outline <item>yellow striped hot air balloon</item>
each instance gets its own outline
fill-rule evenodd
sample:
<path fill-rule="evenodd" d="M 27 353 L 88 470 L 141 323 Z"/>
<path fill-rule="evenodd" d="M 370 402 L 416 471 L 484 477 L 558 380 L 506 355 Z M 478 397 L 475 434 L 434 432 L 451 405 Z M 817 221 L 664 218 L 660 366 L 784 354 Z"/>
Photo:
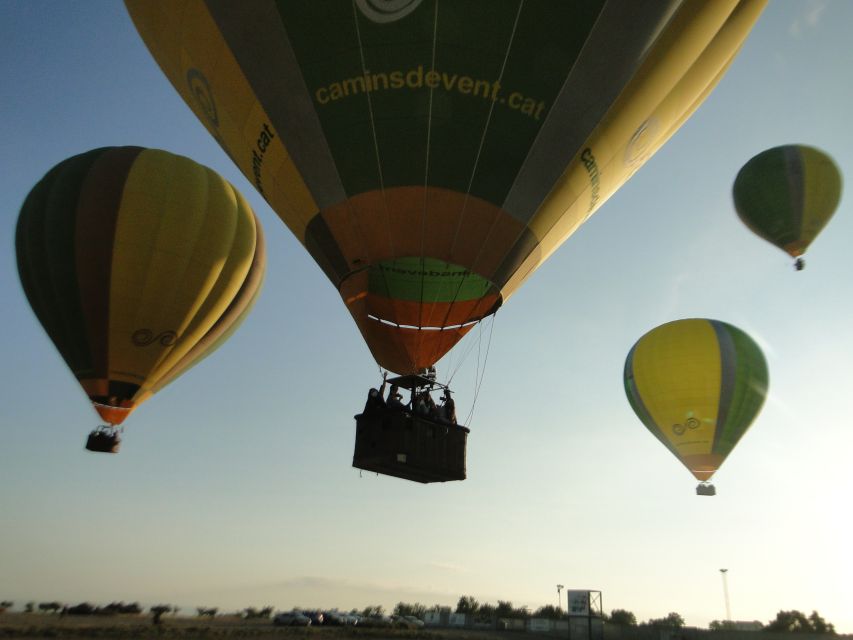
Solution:
<path fill-rule="evenodd" d="M 339 292 L 379 365 L 400 374 L 418 373 L 437 362 L 475 323 L 490 315 L 691 116 L 724 75 L 765 4 L 765 0 L 668 0 L 642 3 L 635 0 L 533 1 L 343 0 L 336 2 L 218 2 L 211 0 L 125 0 L 132 19 L 157 63 L 191 109 L 310 253 Z"/>
<path fill-rule="evenodd" d="M 745 225 L 757 235 L 797 259 L 796 268 L 800 271 L 805 264 L 800 257 L 832 217 L 841 199 L 842 180 L 840 171 L 830 156 L 814 147 L 802 145 L 784 145 L 764 151 L 752 158 L 740 169 L 733 187 L 734 204 L 738 215 Z"/>
<path fill-rule="evenodd" d="M 103 419 L 112 427 L 89 444 L 118 444 L 114 430 L 142 402 L 218 347 L 241 323 L 259 292 L 266 264 L 261 227 L 252 210 L 236 189 L 213 171 L 185 157 L 158 150 L 135 147 L 99 148 L 67 159 L 50 170 L 27 196 L 19 215 L 16 234 L 17 267 L 26 296 L 40 322 Z"/>
<path fill-rule="evenodd" d="M 745 332 L 725 322 L 705 319 L 684 319 L 662 325 L 647 333 L 637 341 L 628 354 L 624 370 L 624 386 L 631 406 L 646 428 L 683 463 L 701 483 L 696 493 L 714 495 L 713 485 L 706 485 L 746 431 L 762 407 L 768 388 L 767 364 L 760 348 Z"/>

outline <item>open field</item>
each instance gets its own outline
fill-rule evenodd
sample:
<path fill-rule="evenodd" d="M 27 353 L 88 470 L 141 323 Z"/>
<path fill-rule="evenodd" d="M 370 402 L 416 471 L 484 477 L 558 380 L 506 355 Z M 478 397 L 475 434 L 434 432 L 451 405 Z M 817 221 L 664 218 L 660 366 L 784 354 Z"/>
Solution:
<path fill-rule="evenodd" d="M 275 627 L 270 620 L 245 620 L 237 617 L 221 616 L 210 618 L 164 616 L 159 627 L 153 626 L 151 615 L 73 616 L 60 617 L 56 614 L 7 613 L 0 616 L 0 638 L 54 639 L 59 638 L 86 638 L 121 639 L 170 638 L 183 640 L 249 638 L 257 640 L 349 640 L 353 639 L 404 640 L 504 640 L 508 637 L 518 638 L 518 632 L 480 631 L 440 629 L 417 630 L 347 627 Z"/>

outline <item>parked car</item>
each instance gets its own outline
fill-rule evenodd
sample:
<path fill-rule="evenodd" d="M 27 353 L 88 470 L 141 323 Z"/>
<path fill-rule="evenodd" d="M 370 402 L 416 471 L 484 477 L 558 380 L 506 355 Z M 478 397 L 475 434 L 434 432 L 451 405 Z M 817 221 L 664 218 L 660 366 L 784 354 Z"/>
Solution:
<path fill-rule="evenodd" d="M 404 618 L 410 622 L 416 628 L 421 628 L 425 626 L 425 621 L 421 620 L 414 615 L 404 616 Z"/>
<path fill-rule="evenodd" d="M 358 624 L 361 626 L 377 628 L 387 628 L 393 626 L 393 622 L 391 618 L 386 616 L 371 616 L 367 617 L 361 617 Z"/>
<path fill-rule="evenodd" d="M 297 611 L 293 611 L 289 612 L 284 612 L 276 614 L 273 619 L 273 624 L 277 626 L 309 626 L 312 622 L 310 618 Z"/>
<path fill-rule="evenodd" d="M 320 625 L 324 624 L 324 613 L 320 611 L 316 610 L 305 610 L 301 613 L 310 619 L 313 625 Z"/>
<path fill-rule="evenodd" d="M 360 624 L 361 618 L 359 615 L 352 613 L 343 613 L 341 615 L 346 625 L 356 625 Z"/>

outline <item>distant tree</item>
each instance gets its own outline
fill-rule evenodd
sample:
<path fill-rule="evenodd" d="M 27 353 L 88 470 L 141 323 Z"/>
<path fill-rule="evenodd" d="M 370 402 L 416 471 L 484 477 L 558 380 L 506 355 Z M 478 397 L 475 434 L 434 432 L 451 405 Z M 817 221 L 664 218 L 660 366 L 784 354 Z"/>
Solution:
<path fill-rule="evenodd" d="M 164 614 L 172 611 L 171 605 L 161 604 L 153 606 L 149 610 L 153 616 L 152 621 L 153 625 L 158 625 L 162 624 L 161 618 Z"/>
<path fill-rule="evenodd" d="M 685 622 L 683 618 L 680 614 L 671 611 L 665 618 L 655 619 L 651 619 L 646 622 L 645 626 L 674 629 L 679 629 L 685 626 Z"/>
<path fill-rule="evenodd" d="M 536 610 L 531 616 L 535 618 L 542 618 L 554 620 L 558 620 L 564 617 L 564 612 L 560 609 L 552 605 L 545 605 Z"/>
<path fill-rule="evenodd" d="M 0 601 L 0 614 L 2 614 L 13 607 L 14 603 L 13 601 Z"/>
<path fill-rule="evenodd" d="M 607 621 L 613 624 L 625 626 L 635 626 L 638 624 L 634 613 L 623 609 L 613 609 Z"/>
<path fill-rule="evenodd" d="M 457 604 L 455 613 L 472 614 L 476 614 L 479 608 L 479 602 L 472 596 L 461 596 Z"/>
<path fill-rule="evenodd" d="M 512 618 L 518 618 L 526 619 L 532 616 L 527 606 L 523 606 L 512 609 Z"/>
<path fill-rule="evenodd" d="M 196 609 L 199 617 L 207 616 L 212 618 L 215 617 L 219 609 L 215 607 L 213 608 L 197 607 Z"/>
<path fill-rule="evenodd" d="M 485 602 L 477 607 L 477 613 L 474 614 L 474 621 L 477 622 L 490 623 L 495 621 L 495 605 Z"/>
<path fill-rule="evenodd" d="M 737 626 L 735 622 L 728 620 L 713 620 L 709 625 L 709 629 L 713 631 L 725 631 L 736 630 Z"/>
<path fill-rule="evenodd" d="M 33 613 L 35 606 L 35 602 L 27 602 L 25 605 L 25 613 Z"/>
<path fill-rule="evenodd" d="M 495 611 L 495 606 L 489 603 L 485 603 L 480 605 L 477 612 L 476 617 L 477 621 L 487 622 L 491 622 L 496 618 Z"/>
<path fill-rule="evenodd" d="M 420 619 L 423 619 L 427 610 L 426 606 L 419 603 L 408 603 L 398 602 L 393 611 L 393 615 L 402 616 L 414 616 Z"/>
<path fill-rule="evenodd" d="M 380 605 L 370 605 L 363 609 L 360 615 L 364 617 L 381 617 L 385 615 L 384 607 Z"/>
<path fill-rule="evenodd" d="M 61 610 L 64 606 L 60 603 L 55 601 L 53 602 L 49 602 L 39 603 L 38 606 L 39 611 L 44 612 L 51 612 L 55 613 Z"/>
<path fill-rule="evenodd" d="M 498 618 L 506 618 L 513 617 L 514 609 L 512 603 L 508 601 L 501 601 L 499 600 L 497 605 L 495 608 L 495 616 Z"/>
<path fill-rule="evenodd" d="M 259 618 L 270 618 L 273 612 L 274 607 L 269 605 L 262 608 L 259 612 Z"/>
<path fill-rule="evenodd" d="M 181 609 L 181 607 L 177 606 L 173 606 L 172 609 L 172 613 L 174 616 L 178 616 L 177 615 Z"/>
<path fill-rule="evenodd" d="M 67 608 L 66 613 L 70 615 L 92 615 L 97 612 L 97 608 L 88 602 L 84 602 Z"/>
<path fill-rule="evenodd" d="M 808 617 L 800 611 L 794 610 L 789 611 L 779 611 L 775 619 L 763 628 L 768 631 L 787 632 L 806 632 L 822 634 L 835 634 L 834 625 L 826 622 L 815 610 Z"/>

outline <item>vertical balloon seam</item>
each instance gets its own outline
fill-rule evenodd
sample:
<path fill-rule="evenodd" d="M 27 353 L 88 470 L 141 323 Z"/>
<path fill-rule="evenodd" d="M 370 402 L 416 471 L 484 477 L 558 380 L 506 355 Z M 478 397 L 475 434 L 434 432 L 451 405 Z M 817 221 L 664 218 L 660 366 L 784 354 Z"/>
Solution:
<path fill-rule="evenodd" d="M 143 150 L 138 147 L 113 147 L 102 149 L 87 175 L 80 191 L 78 221 L 74 239 L 77 252 L 75 269 L 79 283 L 81 307 L 88 333 L 88 340 L 93 368 L 90 381 L 80 380 L 92 399 L 106 400 L 106 396 L 123 394 L 111 393 L 109 386 L 109 342 L 100 338 L 109 335 L 109 296 L 112 271 L 110 267 L 114 252 L 115 232 L 125 183 L 134 163 Z"/>
<path fill-rule="evenodd" d="M 675 445 L 663 436 L 661 429 L 652 416 L 645 404 L 637 386 L 634 367 L 637 347 L 649 334 L 647 333 L 632 347 L 627 356 L 624 372 L 624 378 L 626 393 L 630 405 L 649 432 L 683 463 Z"/>
<path fill-rule="evenodd" d="M 110 346 L 116 348 L 111 367 L 115 378 L 136 384 L 133 401 L 137 401 L 163 362 L 181 341 L 190 310 L 182 296 L 205 215 L 207 198 L 204 169 L 187 158 L 156 149 L 146 149 L 139 157 L 128 177 L 120 211 L 116 237 L 116 252 L 112 270 L 114 282 L 111 288 L 111 320 L 118 322 L 111 332 Z M 146 329 L 158 335 L 163 331 L 174 332 L 173 339 L 165 343 L 158 340 L 142 346 L 132 340 L 131 334 Z M 191 235 L 190 241 L 178 248 L 169 246 L 175 242 L 170 236 L 176 232 Z M 135 232 L 147 233 L 151 242 L 140 242 Z M 118 293 L 127 286 L 135 288 L 129 295 Z M 149 346 L 155 348 L 151 353 L 138 351 Z M 192 305 L 199 298 L 200 292 L 192 297 Z M 170 256 L 174 256 L 174 265 L 169 264 Z M 181 198 L 175 197 L 180 188 Z"/>
<path fill-rule="evenodd" d="M 48 196 L 49 184 L 59 169 L 55 166 L 30 192 L 23 203 L 16 227 L 16 254 L 18 269 L 23 289 L 34 313 L 42 325 L 46 333 L 58 348 L 62 357 L 69 366 L 73 365 L 62 350 L 54 337 L 52 329 L 54 321 L 49 312 L 49 303 L 51 299 L 46 290 L 44 281 L 49 273 L 47 269 L 46 250 L 44 244 L 44 213 Z"/>
<path fill-rule="evenodd" d="M 233 197 L 233 190 L 227 182 L 209 169 L 182 157 L 181 159 L 194 174 L 203 198 L 200 202 L 200 221 L 191 245 L 188 249 L 188 258 L 184 265 L 184 274 L 197 270 L 193 279 L 199 282 L 198 292 L 190 294 L 183 288 L 175 288 L 176 305 L 186 309 L 182 323 L 176 329 L 178 337 L 170 350 L 163 353 L 160 359 L 152 369 L 141 391 L 148 391 L 192 350 L 194 345 L 201 339 L 215 322 L 216 309 L 222 306 L 222 297 L 226 293 L 221 288 L 229 274 L 227 270 L 233 267 L 233 256 L 239 232 L 239 221 L 234 204 L 221 197 L 216 198 L 216 191 Z M 227 231 L 215 244 L 210 243 L 202 244 L 198 240 L 209 238 L 213 229 Z M 214 208 L 209 204 L 217 199 L 222 205 Z M 184 275 L 180 275 L 177 279 L 183 283 Z M 217 222 L 216 216 L 222 217 Z"/>
<path fill-rule="evenodd" d="M 721 367 L 720 387 L 718 398 L 717 417 L 709 453 L 720 455 L 724 458 L 728 452 L 723 434 L 728 435 L 733 427 L 733 423 L 739 422 L 738 407 L 733 406 L 735 395 L 735 387 L 743 382 L 739 378 L 743 373 L 739 363 L 738 354 L 732 339 L 730 325 L 716 320 L 707 320 L 714 332 L 719 352 Z"/>
<path fill-rule="evenodd" d="M 217 350 L 238 329 L 253 307 L 259 295 L 265 272 L 265 259 L 264 240 L 259 220 L 244 201 L 240 208 L 245 206 L 248 214 L 254 219 L 255 237 L 255 250 L 250 267 L 239 289 L 222 314 L 209 329 L 180 360 L 175 363 L 147 392 L 148 396 L 153 395 L 175 379 L 190 370 Z M 236 189 L 229 185 L 238 196 Z"/>
<path fill-rule="evenodd" d="M 767 391 L 768 375 L 766 361 L 759 347 L 745 332 L 733 327 L 732 332 L 732 337 L 737 353 L 739 367 L 737 395 L 735 404 L 738 408 L 737 424 L 733 424 L 728 442 L 724 443 L 726 456 L 732 450 L 749 428 L 759 412 L 764 402 Z"/>
<path fill-rule="evenodd" d="M 45 256 L 49 275 L 46 282 L 50 288 L 51 314 L 56 320 L 55 337 L 63 346 L 64 356 L 75 363 L 72 369 L 76 378 L 79 371 L 90 369 L 91 362 L 87 348 L 88 340 L 82 327 L 82 315 L 79 298 L 79 285 L 76 281 L 76 271 L 74 267 L 74 234 L 70 232 L 75 228 L 80 211 L 78 206 L 81 186 L 98 155 L 94 154 L 84 158 L 74 158 L 61 166 L 50 186 L 44 221 Z"/>
<path fill-rule="evenodd" d="M 786 169 L 783 173 L 786 179 L 786 184 L 790 201 L 797 205 L 789 208 L 790 222 L 790 228 L 796 232 L 796 238 L 780 238 L 784 243 L 786 251 L 794 257 L 802 254 L 811 239 L 803 237 L 807 215 L 805 211 L 806 199 L 805 179 L 807 175 L 805 158 L 802 146 L 780 147 Z"/>

